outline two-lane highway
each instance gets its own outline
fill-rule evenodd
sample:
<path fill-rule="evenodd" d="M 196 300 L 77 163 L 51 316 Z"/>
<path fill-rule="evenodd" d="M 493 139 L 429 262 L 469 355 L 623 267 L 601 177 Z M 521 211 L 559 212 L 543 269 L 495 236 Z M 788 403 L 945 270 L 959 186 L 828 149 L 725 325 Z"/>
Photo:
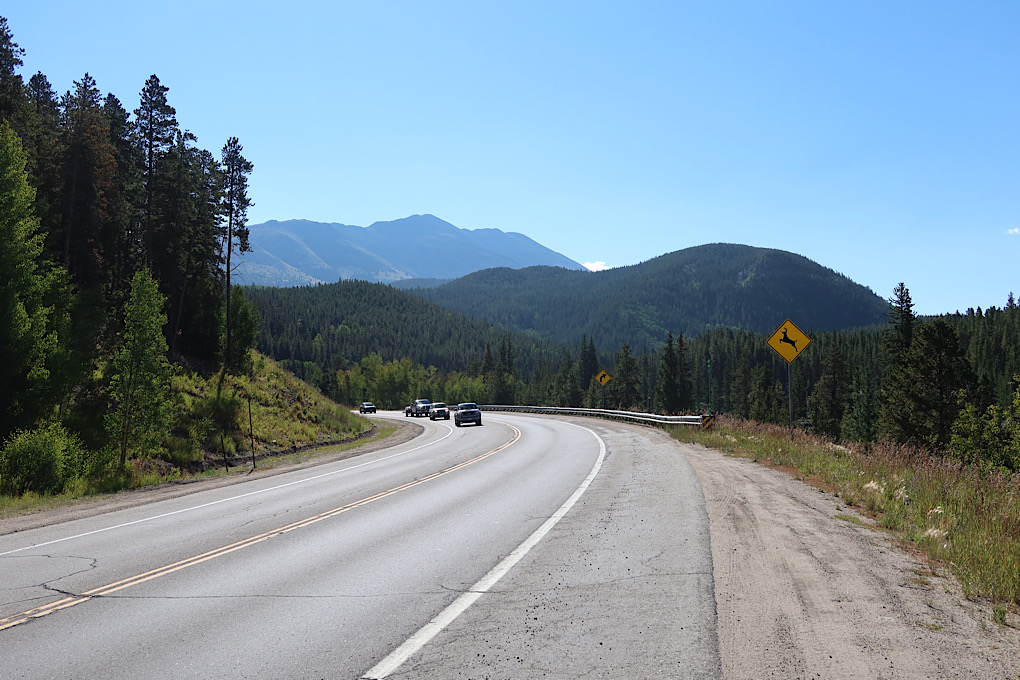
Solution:
<path fill-rule="evenodd" d="M 487 414 L 484 427 L 455 428 L 446 423 L 425 423 L 425 434 L 400 446 L 333 463 L 82 520 L 0 537 L 0 663 L 5 678 L 211 678 L 215 677 L 354 678 L 413 672 L 424 654 L 472 639 L 460 632 L 452 638 L 448 629 L 463 625 L 460 614 L 491 589 L 496 593 L 507 570 L 519 576 L 532 546 L 548 548 L 555 523 L 565 515 L 579 521 L 578 509 L 600 484 L 602 460 L 628 456 L 634 437 L 600 425 L 545 418 Z M 427 673 L 432 677 L 456 677 L 465 660 L 455 656 Z M 592 567 L 578 562 L 581 574 Z"/>

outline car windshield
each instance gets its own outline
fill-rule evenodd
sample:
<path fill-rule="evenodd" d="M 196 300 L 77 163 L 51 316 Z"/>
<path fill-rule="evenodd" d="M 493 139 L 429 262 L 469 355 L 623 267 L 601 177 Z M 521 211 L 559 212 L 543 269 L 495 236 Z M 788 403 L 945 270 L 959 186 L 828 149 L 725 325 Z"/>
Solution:
<path fill-rule="evenodd" d="M 434 403 L 433 406 L 435 408 L 446 408 L 446 404 L 444 403 Z"/>
<path fill-rule="evenodd" d="M 473 403 L 464 403 L 459 405 L 458 410 L 462 410 L 477 409 L 477 405 Z"/>

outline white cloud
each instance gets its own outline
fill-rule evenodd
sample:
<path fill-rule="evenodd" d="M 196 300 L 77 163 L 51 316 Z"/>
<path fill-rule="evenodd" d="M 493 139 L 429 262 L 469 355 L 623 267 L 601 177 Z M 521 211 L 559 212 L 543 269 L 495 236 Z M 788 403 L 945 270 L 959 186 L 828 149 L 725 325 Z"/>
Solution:
<path fill-rule="evenodd" d="M 1012 228 L 1007 231 L 1008 234 L 1013 235 L 1020 235 L 1020 228 Z M 589 265 L 584 265 L 587 266 Z"/>
<path fill-rule="evenodd" d="M 583 266 L 591 271 L 601 271 L 606 270 L 610 268 L 604 261 L 597 261 L 595 262 L 589 262 L 583 263 Z"/>

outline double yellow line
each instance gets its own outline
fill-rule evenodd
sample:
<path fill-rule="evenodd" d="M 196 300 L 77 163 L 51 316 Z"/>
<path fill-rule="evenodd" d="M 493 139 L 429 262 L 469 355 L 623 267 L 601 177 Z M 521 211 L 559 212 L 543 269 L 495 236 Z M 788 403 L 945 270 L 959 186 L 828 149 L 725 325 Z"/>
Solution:
<path fill-rule="evenodd" d="M 174 563 L 75 595 L 69 596 L 55 602 L 19 613 L 0 620 L 0 630 L 4 630 L 18 625 L 82 603 L 96 597 L 106 596 L 119 591 L 202 563 L 254 545 L 267 540 L 336 516 L 348 511 L 425 483 L 478 462 L 507 448 L 519 440 L 521 433 L 516 427 L 508 425 L 514 432 L 513 438 L 500 446 L 485 453 L 442 470 L 371 496 L 296 522 Z"/>

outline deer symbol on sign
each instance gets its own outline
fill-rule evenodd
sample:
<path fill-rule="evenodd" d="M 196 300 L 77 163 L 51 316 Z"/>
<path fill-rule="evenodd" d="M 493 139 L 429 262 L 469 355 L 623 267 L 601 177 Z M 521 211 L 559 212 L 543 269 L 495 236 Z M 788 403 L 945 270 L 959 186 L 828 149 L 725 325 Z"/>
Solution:
<path fill-rule="evenodd" d="M 796 340 L 790 339 L 788 336 L 785 326 L 782 330 L 782 337 L 778 342 L 788 344 L 794 347 L 795 352 L 797 349 Z"/>

